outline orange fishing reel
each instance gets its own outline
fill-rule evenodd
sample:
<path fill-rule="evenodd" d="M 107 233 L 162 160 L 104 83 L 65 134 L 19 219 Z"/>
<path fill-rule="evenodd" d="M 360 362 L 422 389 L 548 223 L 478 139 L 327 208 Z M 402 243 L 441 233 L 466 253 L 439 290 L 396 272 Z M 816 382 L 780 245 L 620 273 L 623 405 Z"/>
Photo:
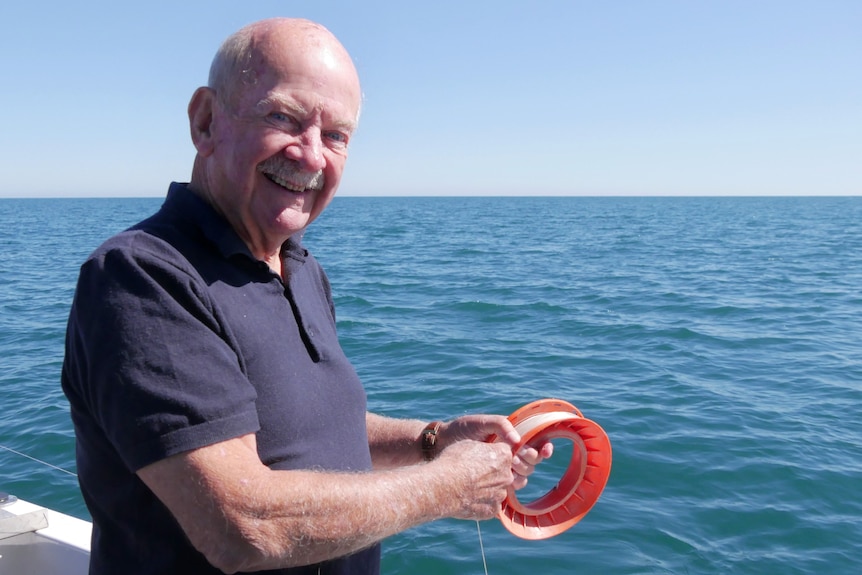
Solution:
<path fill-rule="evenodd" d="M 607 482 L 611 468 L 612 452 L 608 436 L 598 424 L 586 418 L 574 405 L 560 399 L 544 399 L 527 404 L 516 411 L 508 418 L 520 435 L 522 441 L 512 449 L 516 454 L 526 445 L 538 446 L 554 439 L 567 439 L 573 442 L 572 455 L 568 467 L 556 486 L 543 495 L 528 503 L 519 501 L 513 488 L 510 488 L 498 517 L 508 531 L 523 539 L 536 540 L 550 538 L 566 531 L 583 518 L 597 501 Z"/>

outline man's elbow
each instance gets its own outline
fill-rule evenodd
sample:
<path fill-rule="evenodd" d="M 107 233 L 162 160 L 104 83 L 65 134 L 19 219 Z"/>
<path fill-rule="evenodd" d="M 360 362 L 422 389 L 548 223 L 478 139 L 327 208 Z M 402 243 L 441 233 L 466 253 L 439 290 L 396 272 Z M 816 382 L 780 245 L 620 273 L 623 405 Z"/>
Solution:
<path fill-rule="evenodd" d="M 260 529 L 260 524 L 249 528 L 228 528 L 219 535 L 209 534 L 202 537 L 190 537 L 191 543 L 206 559 L 214 567 L 226 574 L 296 566 L 292 560 L 294 550 L 291 545 L 286 545 L 276 536 Z"/>

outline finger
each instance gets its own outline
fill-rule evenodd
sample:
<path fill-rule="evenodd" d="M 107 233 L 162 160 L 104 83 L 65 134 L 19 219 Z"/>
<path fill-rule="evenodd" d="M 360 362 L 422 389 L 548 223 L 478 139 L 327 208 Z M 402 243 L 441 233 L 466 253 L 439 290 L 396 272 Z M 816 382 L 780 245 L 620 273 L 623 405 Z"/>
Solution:
<path fill-rule="evenodd" d="M 527 446 L 518 451 L 517 456 L 528 465 L 534 465 L 538 463 L 543 459 L 539 451 L 534 448 Z"/>
<path fill-rule="evenodd" d="M 535 470 L 535 466 L 553 455 L 553 444 L 549 442 L 541 446 L 540 450 L 527 446 L 518 451 L 518 454 L 513 457 L 513 471 L 524 476 L 530 476 Z"/>
<path fill-rule="evenodd" d="M 522 489 L 526 486 L 528 482 L 528 478 L 524 476 L 516 474 L 512 482 L 512 487 L 514 490 L 518 490 Z"/>
<path fill-rule="evenodd" d="M 486 441 L 497 442 L 502 442 L 509 445 L 510 449 L 518 445 L 521 441 L 521 437 L 510 421 L 506 417 L 499 415 L 486 415 L 481 419 L 482 430 L 485 434 Z"/>
<path fill-rule="evenodd" d="M 537 450 L 536 448 L 529 446 L 525 446 L 520 450 L 516 454 L 528 464 L 535 465 L 552 456 L 553 452 L 553 445 L 550 441 L 541 446 L 541 448 Z"/>
<path fill-rule="evenodd" d="M 514 447 L 521 441 L 521 437 L 512 424 L 507 418 L 501 416 L 495 420 L 500 431 L 495 432 L 496 434 L 512 447 Z"/>
<path fill-rule="evenodd" d="M 535 469 L 535 465 L 527 463 L 522 459 L 518 456 L 514 456 L 512 462 L 512 471 L 517 475 L 526 477 L 532 474 Z"/>

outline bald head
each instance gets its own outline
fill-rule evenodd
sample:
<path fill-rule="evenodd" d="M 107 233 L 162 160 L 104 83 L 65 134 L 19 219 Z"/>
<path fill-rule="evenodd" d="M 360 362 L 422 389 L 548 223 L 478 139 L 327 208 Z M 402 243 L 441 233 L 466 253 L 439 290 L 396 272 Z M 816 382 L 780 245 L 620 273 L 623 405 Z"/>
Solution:
<path fill-rule="evenodd" d="M 286 240 L 310 224 L 327 206 L 338 189 L 348 154 L 348 147 L 357 126 L 361 97 L 358 75 L 346 50 L 326 28 L 307 20 L 279 18 L 252 23 L 229 37 L 220 48 L 211 67 L 209 86 L 195 90 L 188 108 L 192 140 L 197 150 L 189 186 L 225 216 L 255 256 L 280 269 L 280 248 Z"/>
<path fill-rule="evenodd" d="M 334 35 L 321 25 L 308 20 L 289 18 L 273 18 L 255 22 L 244 27 L 226 39 L 218 51 L 211 66 L 207 85 L 218 94 L 221 101 L 230 105 L 236 105 L 243 91 L 258 84 L 264 75 L 275 69 L 297 70 L 297 63 L 311 63 L 319 70 L 350 77 L 354 83 L 359 97 L 359 79 L 350 56 Z"/>

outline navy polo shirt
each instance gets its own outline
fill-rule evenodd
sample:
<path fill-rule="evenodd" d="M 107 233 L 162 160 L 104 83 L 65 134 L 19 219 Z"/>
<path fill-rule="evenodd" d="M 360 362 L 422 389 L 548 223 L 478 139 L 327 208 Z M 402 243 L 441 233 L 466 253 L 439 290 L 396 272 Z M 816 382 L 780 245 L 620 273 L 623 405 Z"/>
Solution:
<path fill-rule="evenodd" d="M 224 218 L 184 185 L 174 183 L 158 213 L 101 245 L 82 266 L 68 325 L 61 385 L 69 400 L 76 433 L 79 482 L 94 523 L 91 573 L 162 574 L 217 573 L 189 543 L 169 512 L 139 480 L 135 471 L 165 457 L 246 434 L 256 433 L 259 456 L 269 468 L 368 471 L 371 466 L 365 423 L 366 397 L 359 379 L 339 345 L 329 282 L 316 260 L 293 238 L 283 245 L 282 256 L 289 278 L 286 285 L 265 263 L 255 259 Z M 378 546 L 347 558 L 281 573 L 370 574 L 379 572 Z"/>

